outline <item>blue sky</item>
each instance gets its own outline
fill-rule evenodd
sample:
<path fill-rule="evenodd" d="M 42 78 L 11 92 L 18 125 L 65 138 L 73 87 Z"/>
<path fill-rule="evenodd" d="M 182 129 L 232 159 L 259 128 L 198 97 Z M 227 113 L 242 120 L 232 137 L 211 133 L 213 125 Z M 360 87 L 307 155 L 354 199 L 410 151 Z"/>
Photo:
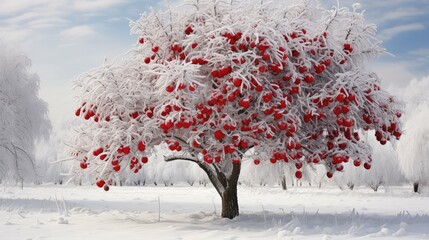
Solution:
<path fill-rule="evenodd" d="M 64 118 L 72 117 L 74 105 L 73 94 L 71 93 L 72 79 L 87 70 L 101 65 L 106 57 L 111 59 L 126 52 L 137 39 L 133 36 L 129 36 L 128 19 L 136 20 L 140 13 L 146 11 L 151 7 L 161 9 L 165 1 L 157 0 L 17 0 L 0 0 L 0 38 L 9 46 L 15 47 L 32 59 L 33 63 L 33 71 L 37 72 L 41 79 L 41 87 L 40 94 L 50 106 L 50 116 L 55 126 L 59 127 Z M 395 57 L 385 56 L 377 61 L 370 63 L 370 67 L 381 76 L 386 87 L 391 88 L 403 87 L 414 78 L 429 75 L 429 14 L 429 0 L 340 0 L 341 6 L 349 7 L 355 2 L 359 2 L 366 11 L 367 21 L 378 24 L 378 37 L 384 41 L 384 45 Z M 321 0 L 322 4 L 326 6 L 336 5 L 336 0 Z"/>

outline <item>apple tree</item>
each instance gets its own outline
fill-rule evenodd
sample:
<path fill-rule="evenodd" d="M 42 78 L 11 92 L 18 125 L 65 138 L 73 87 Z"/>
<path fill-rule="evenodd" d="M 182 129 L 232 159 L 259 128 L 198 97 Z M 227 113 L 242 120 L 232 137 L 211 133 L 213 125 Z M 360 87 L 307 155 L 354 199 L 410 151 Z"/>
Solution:
<path fill-rule="evenodd" d="M 172 154 L 165 157 L 165 161 L 185 160 L 195 163 L 205 172 L 222 199 L 222 217 L 231 218 L 238 216 L 237 186 L 243 156 L 251 150 L 253 162 L 269 161 L 274 164 L 281 162 L 294 167 L 294 176 L 301 179 L 303 166 L 310 164 L 324 164 L 328 177 L 344 169 L 343 163 L 353 161 L 356 166 L 371 167 L 371 147 L 360 137 L 360 131 L 376 130 L 376 139 L 382 144 L 400 137 L 401 131 L 399 120 L 402 106 L 389 94 L 381 89 L 378 77 L 364 67 L 366 62 L 384 52 L 375 36 L 376 28 L 373 24 L 366 25 L 362 12 L 345 8 L 321 9 L 316 1 L 299 1 L 287 6 L 279 6 L 272 3 L 252 4 L 235 1 L 195 0 L 180 8 L 158 12 L 147 12 L 130 25 L 132 34 L 136 35 L 136 45 L 119 61 L 105 64 L 80 76 L 75 82 L 80 94 L 76 115 L 85 120 L 77 129 L 73 153 L 82 169 L 98 174 L 97 186 L 108 190 L 114 175 L 127 167 L 137 173 L 146 163 L 155 146 L 166 142 Z"/>
<path fill-rule="evenodd" d="M 36 140 L 49 137 L 51 126 L 48 116 L 48 110 L 46 102 L 40 99 L 38 95 L 39 85 L 39 77 L 30 71 L 31 63 L 30 59 L 8 47 L 4 44 L 0 42 L 0 148 L 0 181 L 7 179 L 22 182 L 35 175 L 34 151 Z"/>

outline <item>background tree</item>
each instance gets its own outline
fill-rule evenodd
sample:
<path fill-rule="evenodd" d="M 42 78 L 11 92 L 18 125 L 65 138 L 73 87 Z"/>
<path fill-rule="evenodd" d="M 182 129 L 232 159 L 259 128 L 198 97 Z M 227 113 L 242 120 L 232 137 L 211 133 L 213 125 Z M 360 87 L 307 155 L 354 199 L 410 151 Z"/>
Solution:
<path fill-rule="evenodd" d="M 39 77 L 30 71 L 31 61 L 27 57 L 0 43 L 0 148 L 0 180 L 10 179 L 22 182 L 29 179 L 33 180 L 36 175 L 34 159 L 34 145 L 36 140 L 49 137 L 51 126 L 47 114 L 48 113 L 47 104 L 38 97 L 39 83 Z"/>
<path fill-rule="evenodd" d="M 403 141 L 398 144 L 398 152 L 400 167 L 406 178 L 413 183 L 413 188 L 414 192 L 420 192 L 421 185 L 429 184 L 429 128 L 427 122 L 429 115 L 429 103 L 422 103 L 412 110 L 414 111 L 408 113 L 409 116 L 405 124 L 405 132 Z"/>
<path fill-rule="evenodd" d="M 429 140 L 428 135 L 429 133 L 426 121 L 429 116 L 429 96 L 427 92 L 429 88 L 429 77 L 425 77 L 420 80 L 413 79 L 404 91 L 402 91 L 402 97 L 406 103 L 405 128 L 406 137 L 404 141 L 399 145 L 397 150 L 399 159 L 399 165 L 406 178 L 413 183 L 414 192 L 419 192 L 422 184 L 427 184 L 429 180 Z"/>
<path fill-rule="evenodd" d="M 233 218 L 239 214 L 237 194 L 237 185 L 243 157 L 251 148 L 253 160 L 288 163 L 295 168 L 294 176 L 301 178 L 304 164 L 324 164 L 329 178 L 336 171 L 343 171 L 343 162 L 354 161 L 356 166 L 371 167 L 371 148 L 361 139 L 359 130 L 375 130 L 378 141 L 383 144 L 401 136 L 399 120 L 400 106 L 391 95 L 381 89 L 378 77 L 365 69 L 365 61 L 384 52 L 375 36 L 375 25 L 366 25 L 362 13 L 344 8 L 321 9 L 316 1 L 299 1 L 286 7 L 273 4 L 259 4 L 205 0 L 187 2 L 186 11 L 178 9 L 161 12 L 144 13 L 138 21 L 130 23 L 132 33 L 138 36 L 138 42 L 122 61 L 110 63 L 82 75 L 75 83 L 80 92 L 80 102 L 75 114 L 87 120 L 77 131 L 74 155 L 78 159 L 80 167 L 98 174 L 97 185 L 107 191 L 115 174 L 126 167 L 137 173 L 147 161 L 153 147 L 165 142 L 175 154 L 165 157 L 165 161 L 183 160 L 195 163 L 205 172 L 222 199 L 222 217 Z"/>
<path fill-rule="evenodd" d="M 359 168 L 352 168 L 353 162 L 349 162 L 347 167 L 343 173 L 339 174 L 335 177 L 336 182 L 343 185 L 347 185 L 351 189 L 361 185 L 365 185 L 371 188 L 376 192 L 380 186 L 387 187 L 393 185 L 399 185 L 404 182 L 404 178 L 400 170 L 397 155 L 394 148 L 391 144 L 379 145 L 373 138 L 368 138 L 367 141 L 371 146 L 373 150 L 372 158 L 375 160 L 371 166 L 371 171 L 365 171 L 365 169 Z"/>

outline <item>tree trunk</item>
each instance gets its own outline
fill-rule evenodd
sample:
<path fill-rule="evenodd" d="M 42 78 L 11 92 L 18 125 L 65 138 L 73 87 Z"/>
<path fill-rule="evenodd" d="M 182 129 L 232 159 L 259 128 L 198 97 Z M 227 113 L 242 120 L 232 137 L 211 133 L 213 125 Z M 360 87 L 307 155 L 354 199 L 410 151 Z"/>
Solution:
<path fill-rule="evenodd" d="M 226 218 L 233 219 L 239 215 L 239 211 L 237 191 L 237 186 L 240 173 L 241 169 L 241 163 L 232 165 L 232 171 L 228 179 L 222 172 L 217 172 L 217 176 L 221 183 L 224 187 L 224 191 L 220 193 L 222 201 L 222 210 L 221 217 Z"/>
<path fill-rule="evenodd" d="M 284 175 L 282 178 L 281 185 L 283 190 L 287 190 L 286 179 L 286 178 Z"/>
<path fill-rule="evenodd" d="M 419 183 L 417 182 L 413 184 L 413 187 L 414 193 L 419 193 Z"/>
<path fill-rule="evenodd" d="M 194 155 L 194 158 L 175 157 L 164 159 L 168 162 L 176 160 L 185 160 L 193 162 L 197 164 L 207 175 L 210 181 L 217 191 L 221 198 L 222 206 L 222 210 L 221 217 L 226 218 L 233 219 L 239 215 L 239 211 L 237 189 L 238 181 L 241 169 L 241 163 L 233 163 L 232 159 L 227 158 L 225 164 L 231 164 L 226 168 L 222 169 L 226 165 L 209 164 L 205 162 L 200 162 Z M 240 151 L 245 152 L 243 149 Z M 203 184 L 206 184 L 205 180 Z"/>
<path fill-rule="evenodd" d="M 223 192 L 221 197 L 222 201 L 222 211 L 221 215 L 223 218 L 227 218 L 232 219 L 237 216 L 239 215 L 238 197 L 237 194 L 237 185 L 235 184 L 234 186 L 230 186 Z"/>

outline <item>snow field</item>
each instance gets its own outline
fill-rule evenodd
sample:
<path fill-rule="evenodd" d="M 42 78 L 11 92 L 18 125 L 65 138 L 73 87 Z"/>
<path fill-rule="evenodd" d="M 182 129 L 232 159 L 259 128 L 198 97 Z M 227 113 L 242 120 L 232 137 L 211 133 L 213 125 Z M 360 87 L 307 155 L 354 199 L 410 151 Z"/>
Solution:
<path fill-rule="evenodd" d="M 104 239 L 192 239 L 309 239 L 425 239 L 429 238 L 429 201 L 428 194 L 413 194 L 409 186 L 381 189 L 377 192 L 364 188 L 342 191 L 334 187 L 318 189 L 314 187 L 291 187 L 286 192 L 277 187 L 239 187 L 240 216 L 232 220 L 220 218 L 220 199 L 213 187 L 184 186 L 172 187 L 112 187 L 108 193 L 91 186 L 75 187 L 48 185 L 41 186 L 26 186 L 22 191 L 19 187 L 2 186 L 0 193 L 0 231 L 2 240 L 29 239 Z M 161 208 L 159 220 L 159 202 Z"/>

